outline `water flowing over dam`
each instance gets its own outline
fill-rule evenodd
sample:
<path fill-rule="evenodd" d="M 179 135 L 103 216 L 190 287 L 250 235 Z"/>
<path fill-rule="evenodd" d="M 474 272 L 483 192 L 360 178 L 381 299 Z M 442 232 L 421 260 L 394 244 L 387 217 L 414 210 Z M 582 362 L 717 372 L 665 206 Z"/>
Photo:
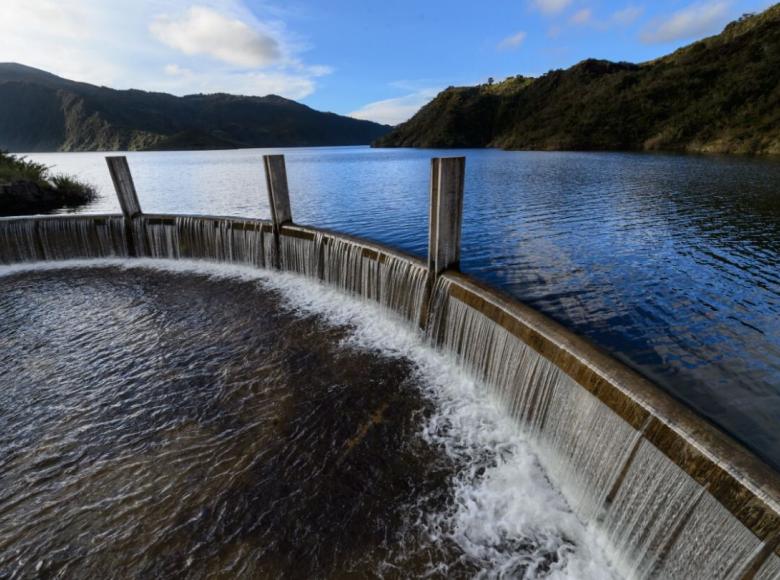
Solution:
<path fill-rule="evenodd" d="M 334 291 L 378 308 L 448 361 L 447 380 L 459 375 L 472 378 L 530 446 L 545 476 L 559 489 L 570 511 L 586 532 L 567 522 L 554 534 L 510 535 L 481 541 L 478 530 L 428 522 L 425 530 L 447 529 L 464 558 L 451 574 L 477 575 L 492 564 L 490 575 L 534 576 L 619 574 L 631 578 L 780 578 L 780 485 L 776 472 L 651 383 L 535 311 L 458 272 L 460 216 L 462 209 L 462 160 L 435 160 L 432 167 L 430 248 L 427 262 L 375 243 L 292 223 L 283 165 L 278 158 L 265 160 L 273 215 L 271 221 L 228 217 L 155 215 L 141 213 L 126 164 L 114 158 L 111 165 L 124 215 L 7 218 L 0 220 L 0 259 L 9 278 L 68 260 L 85 269 L 92 263 L 126 270 L 134 262 L 143 265 L 210 262 L 246 270 L 271 271 L 285 277 L 286 291 L 306 300 L 305 294 Z M 500 445 L 491 446 L 485 463 L 474 462 L 477 451 L 460 460 L 453 450 L 440 463 L 431 449 L 407 459 L 423 480 L 439 477 L 454 483 L 444 495 L 415 487 L 408 497 L 468 506 L 469 499 L 460 495 L 500 481 L 511 490 L 513 476 L 520 483 L 522 469 L 503 471 Z M 380 388 L 405 401 L 404 429 L 439 434 L 428 440 L 447 447 L 440 430 L 415 424 L 416 413 L 439 416 L 412 393 L 412 374 L 402 361 L 378 361 L 353 354 L 351 365 L 388 373 Z M 390 568 L 379 571 L 389 576 L 428 572 L 446 576 L 448 570 L 409 560 L 412 548 L 401 557 L 380 556 Z M 362 404 L 372 427 L 387 408 L 360 389 L 363 374 L 343 379 L 355 382 L 355 404 Z M 302 335 L 319 345 L 316 334 L 324 332 L 317 365 L 348 354 L 330 352 L 324 343 L 339 339 L 339 331 L 318 329 L 311 319 Z M 311 561 L 310 573 L 327 575 L 316 563 L 328 561 L 333 575 L 348 561 L 356 575 L 377 564 L 338 558 Z M 595 562 L 596 570 L 560 568 L 567 552 L 579 549 Z M 430 546 L 422 536 L 410 541 L 434 560 L 458 553 Z M 0 550 L 19 548 L 0 530 Z M 484 496 L 474 496 L 475 510 L 490 506 Z M 527 561 L 502 559 L 495 554 L 521 554 Z M 458 430 L 456 417 L 448 416 L 446 432 Z M 400 457 L 409 451 L 400 447 L 390 449 Z M 154 282 L 172 293 L 173 284 Z M 523 469 L 535 474 L 532 459 Z M 387 528 L 408 530 L 403 522 Z M 470 447 L 459 440 L 451 448 Z M 455 519 L 468 517 L 465 507 Z M 11 563 L 0 560 L 0 572 Z M 0 517 L 6 508 L 0 497 Z M 279 324 L 296 326 L 285 318 Z M 316 437 L 313 428 L 304 437 Z"/>

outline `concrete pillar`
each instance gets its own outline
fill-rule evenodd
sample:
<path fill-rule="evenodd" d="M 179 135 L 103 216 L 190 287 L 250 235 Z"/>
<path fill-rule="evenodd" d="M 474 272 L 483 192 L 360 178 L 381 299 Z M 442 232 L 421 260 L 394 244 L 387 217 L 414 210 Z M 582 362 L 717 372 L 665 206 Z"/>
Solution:
<path fill-rule="evenodd" d="M 429 270 L 434 277 L 449 269 L 459 269 L 465 171 L 465 157 L 451 157 L 449 158 L 433 158 L 431 165 L 431 184 L 429 230 Z"/>
<path fill-rule="evenodd" d="M 277 236 L 283 224 L 292 222 L 292 218 L 284 155 L 263 155 L 267 187 L 274 231 Z"/>
<path fill-rule="evenodd" d="M 284 155 L 264 155 L 263 157 L 273 228 L 273 250 L 272 267 L 281 268 L 281 244 L 280 240 L 281 228 L 284 224 L 292 223 L 292 216 L 289 197 L 289 193 Z"/>
<path fill-rule="evenodd" d="M 130 170 L 125 156 L 107 156 L 106 160 L 109 170 L 120 205 L 124 217 L 129 219 L 142 213 Z"/>
<path fill-rule="evenodd" d="M 133 218 L 142 214 L 132 176 L 125 156 L 107 156 L 106 160 L 124 219 L 124 227 L 128 253 L 130 257 L 138 256 L 131 223 Z M 143 246 L 143 241 L 138 242 Z"/>

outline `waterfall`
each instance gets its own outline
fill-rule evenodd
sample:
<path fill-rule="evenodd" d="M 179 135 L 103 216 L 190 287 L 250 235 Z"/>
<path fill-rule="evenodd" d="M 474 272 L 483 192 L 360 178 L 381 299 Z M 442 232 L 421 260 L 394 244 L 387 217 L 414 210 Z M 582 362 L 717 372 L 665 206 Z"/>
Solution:
<path fill-rule="evenodd" d="M 567 499 L 574 512 L 602 535 L 608 551 L 628 578 L 688 578 L 695 577 L 740 578 L 764 544 L 698 483 L 642 437 L 645 426 L 632 426 L 553 363 L 488 316 L 452 295 L 453 282 L 442 276 L 434 288 L 428 334 L 437 346 L 455 354 L 460 364 L 487 386 L 535 444 L 545 469 Z"/>
<path fill-rule="evenodd" d="M 267 249 L 273 247 L 270 226 L 262 223 L 249 220 L 213 219 L 205 219 L 198 217 L 179 217 L 175 219 L 178 239 L 179 258 L 202 259 L 219 262 L 226 262 L 258 267 L 270 266 L 271 261 L 267 255 Z M 269 230 L 264 233 L 264 228 Z"/>
<path fill-rule="evenodd" d="M 130 256 L 132 251 L 134 256 L 163 259 L 197 259 L 259 267 L 272 267 L 277 263 L 275 242 L 270 224 L 259 220 L 193 216 L 166 216 L 144 215 L 133 218 L 127 227 L 122 216 L 59 216 L 36 219 L 0 219 L 0 263 L 11 263 L 28 261 Z M 289 228 L 279 238 L 279 268 L 322 280 L 351 294 L 376 302 L 416 324 L 420 319 L 426 299 L 427 270 L 422 263 L 377 250 L 354 241 L 320 233 Z"/>
<path fill-rule="evenodd" d="M 176 218 L 169 217 L 161 218 L 143 216 L 132 219 L 132 237 L 136 255 L 141 257 L 180 259 L 179 233 L 176 224 Z"/>
<path fill-rule="evenodd" d="M 75 258 L 127 257 L 128 251 L 124 220 L 121 216 L 53 216 L 33 220 L 29 219 L 18 219 L 0 220 L 0 261 L 4 263 L 26 262 L 41 260 L 57 260 Z"/>
<path fill-rule="evenodd" d="M 427 270 L 421 265 L 389 254 L 381 253 L 345 240 L 330 238 L 323 250 L 323 278 L 327 283 L 343 290 L 375 301 L 415 323 L 419 322 L 425 298 L 425 290 L 427 278 Z"/>
<path fill-rule="evenodd" d="M 352 241 L 316 232 L 296 232 L 295 236 L 283 235 L 280 240 L 281 266 L 283 270 L 300 273 L 308 277 L 317 278 L 350 294 L 374 301 L 416 324 L 420 319 L 426 297 L 427 270 L 422 263 L 418 263 L 370 248 Z"/>
<path fill-rule="evenodd" d="M 550 361 L 480 312 L 450 295 L 451 281 L 440 277 L 434 290 L 434 305 L 428 331 L 437 345 L 456 354 L 460 363 L 493 391 L 507 411 L 535 442 L 546 458 L 545 464 L 549 473 L 559 484 L 576 513 L 586 521 L 600 517 L 606 499 L 638 436 L 635 430 L 607 408 L 604 404 L 582 388 Z"/>
<path fill-rule="evenodd" d="M 603 523 L 615 558 L 622 560 L 634 577 L 707 578 L 740 578 L 745 568 L 763 544 L 700 485 L 651 444 L 643 440 Z"/>
<path fill-rule="evenodd" d="M 257 267 L 264 267 L 272 263 L 273 241 L 269 225 L 259 221 L 222 218 L 207 218 L 190 216 L 166 217 L 142 216 L 133 220 L 133 238 L 137 255 L 143 257 L 174 259 L 199 259 L 225 263 L 232 263 Z"/>
<path fill-rule="evenodd" d="M 34 261 L 42 259 L 42 251 L 37 240 L 37 222 L 30 220 L 0 220 L 0 261 L 5 264 Z"/>
<path fill-rule="evenodd" d="M 321 268 L 323 264 L 322 254 L 323 234 L 318 233 L 299 232 L 293 229 L 294 235 L 287 234 L 280 237 L 280 266 L 282 270 L 297 273 L 310 278 L 321 278 Z"/>

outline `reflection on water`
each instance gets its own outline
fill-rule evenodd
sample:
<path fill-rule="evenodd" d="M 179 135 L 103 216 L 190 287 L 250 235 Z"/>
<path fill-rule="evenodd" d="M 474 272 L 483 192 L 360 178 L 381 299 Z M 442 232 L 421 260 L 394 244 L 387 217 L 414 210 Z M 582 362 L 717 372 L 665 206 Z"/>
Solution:
<path fill-rule="evenodd" d="M 777 160 L 607 153 L 542 153 L 475 150 L 454 152 L 468 156 L 462 266 L 465 271 L 504 289 L 615 354 L 689 404 L 780 468 L 780 297 L 780 164 Z M 286 149 L 294 217 L 299 222 L 332 228 L 384 242 L 424 256 L 426 250 L 428 158 L 453 152 L 429 150 L 374 150 L 363 148 Z M 268 217 L 259 150 L 219 152 L 132 153 L 129 158 L 145 211 L 194 212 Z M 83 212 L 118 211 L 101 153 L 36 155 L 32 157 L 98 182 L 105 196 Z"/>
<path fill-rule="evenodd" d="M 448 375 L 450 363 L 422 346 L 417 336 L 382 318 L 374 305 L 363 317 L 364 326 L 380 338 L 358 344 L 351 324 L 338 324 L 284 299 L 278 288 L 252 279 L 230 280 L 106 265 L 95 268 L 0 274 L 0 577 L 239 577 L 342 578 L 474 575 L 480 572 L 495 575 L 605 578 L 611 575 L 587 533 L 549 483 L 515 427 L 457 374 Z M 308 300 L 324 291 L 295 278 L 290 285 Z M 352 300 L 334 294 L 325 299 L 343 313 L 355 308 Z M 376 347 L 389 336 L 396 341 L 390 351 Z"/>

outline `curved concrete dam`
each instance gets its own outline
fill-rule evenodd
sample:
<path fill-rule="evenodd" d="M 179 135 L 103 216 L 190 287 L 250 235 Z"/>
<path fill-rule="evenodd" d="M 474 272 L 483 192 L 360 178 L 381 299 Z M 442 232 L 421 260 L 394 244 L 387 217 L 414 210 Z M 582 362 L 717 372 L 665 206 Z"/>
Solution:
<path fill-rule="evenodd" d="M 563 544 L 583 545 L 595 537 L 610 567 L 627 578 L 780 578 L 780 487 L 777 474 L 725 435 L 641 377 L 540 314 L 457 272 L 463 161 L 434 160 L 432 176 L 430 258 L 427 262 L 367 241 L 292 223 L 282 160 L 269 157 L 266 164 L 273 217 L 270 221 L 224 217 L 141 214 L 125 162 L 117 158 L 110 162 L 124 215 L 11 218 L 0 220 L 0 262 L 11 265 L 9 272 L 40 268 L 42 263 L 70 260 L 81 268 L 93 263 L 113 266 L 208 262 L 266 271 L 279 270 L 306 277 L 299 287 L 310 294 L 329 287 L 378 306 L 446 357 L 456 375 L 474 377 L 532 447 L 546 475 L 559 490 L 586 533 L 574 532 Z M 561 552 L 549 551 L 536 564 L 491 570 L 487 575 L 556 577 Z M 382 573 L 389 577 L 436 571 L 404 560 L 402 568 L 385 569 Z M 366 401 L 367 431 L 381 419 L 382 401 Z M 541 553 L 518 542 L 491 549 L 528 555 Z M 9 530 L 0 530 L 0 551 L 15 548 Z M 479 575 L 478 565 L 449 571 L 455 575 Z M 510 487 L 515 476 L 523 493 L 520 470 L 504 481 Z M 351 569 L 352 576 L 371 575 L 364 569 Z M 13 563 L 0 561 L 0 569 L 14 570 Z M 0 502 L 0 516 L 12 508 Z M 353 363 L 371 369 L 370 360 Z M 401 390 L 404 401 L 414 399 Z"/>

